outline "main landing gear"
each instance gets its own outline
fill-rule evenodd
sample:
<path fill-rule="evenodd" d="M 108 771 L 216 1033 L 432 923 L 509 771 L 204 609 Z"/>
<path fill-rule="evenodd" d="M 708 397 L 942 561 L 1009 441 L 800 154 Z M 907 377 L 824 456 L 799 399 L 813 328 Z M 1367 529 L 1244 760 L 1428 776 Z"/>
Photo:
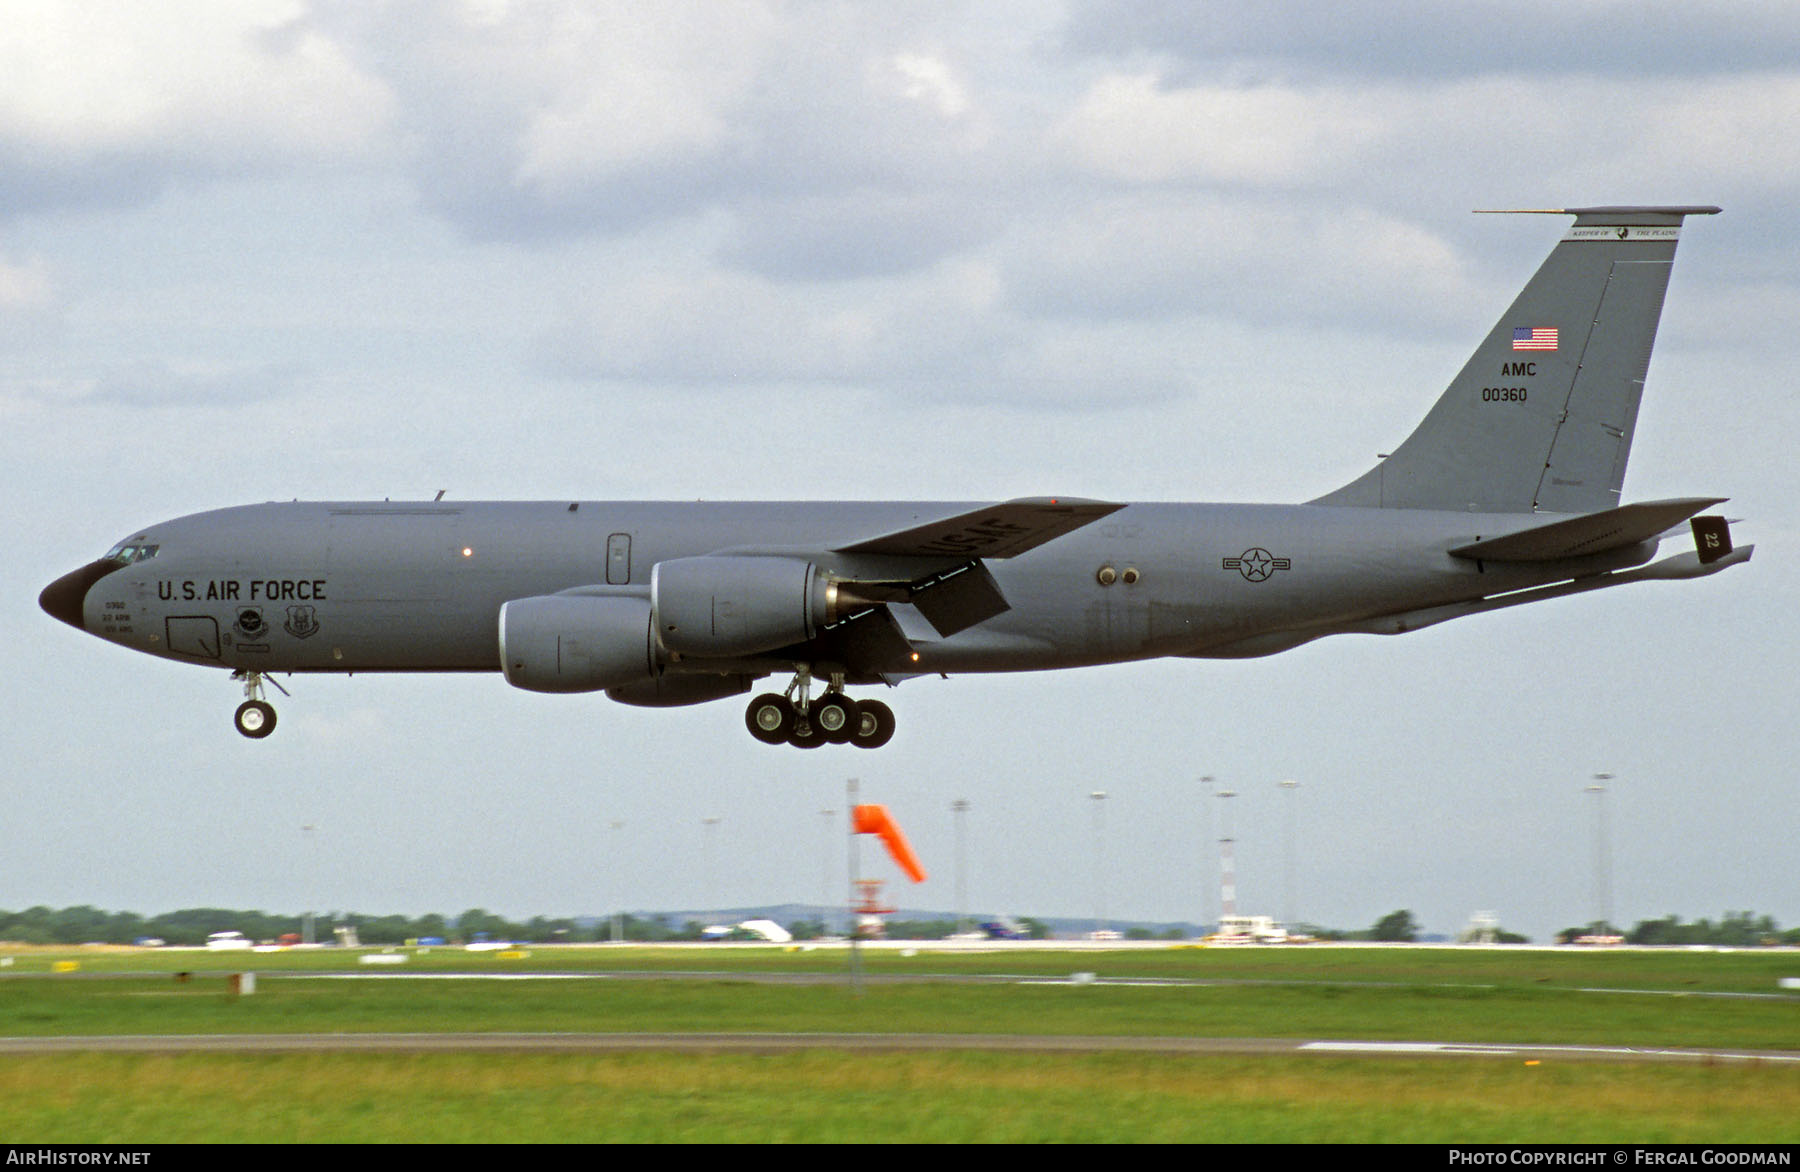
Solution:
<path fill-rule="evenodd" d="M 816 748 L 827 743 L 848 744 L 871 749 L 885 745 L 893 736 L 896 721 L 891 709 L 879 700 L 854 700 L 842 692 L 842 674 L 834 674 L 828 690 L 817 699 L 809 699 L 811 671 L 802 667 L 786 694 L 766 693 L 755 698 L 746 709 L 746 725 L 752 735 L 767 744 L 788 744 L 801 748 Z"/>
<path fill-rule="evenodd" d="M 233 673 L 233 678 L 243 680 L 246 699 L 235 711 L 234 724 L 238 732 L 247 738 L 260 739 L 267 737 L 274 731 L 277 719 L 274 707 L 262 699 L 262 687 L 264 679 L 260 671 L 240 670 Z M 268 682 L 287 695 L 286 690 L 275 680 L 269 678 Z"/>

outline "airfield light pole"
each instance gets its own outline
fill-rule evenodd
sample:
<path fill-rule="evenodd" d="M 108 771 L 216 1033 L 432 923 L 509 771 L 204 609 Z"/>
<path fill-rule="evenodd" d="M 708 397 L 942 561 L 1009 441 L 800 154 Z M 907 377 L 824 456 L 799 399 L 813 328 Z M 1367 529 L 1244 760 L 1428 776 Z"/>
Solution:
<path fill-rule="evenodd" d="M 1203 788 L 1203 804 L 1204 828 L 1201 852 L 1201 869 L 1202 910 L 1201 935 L 1205 935 L 1211 930 L 1208 926 L 1216 924 L 1212 910 L 1212 888 L 1205 875 L 1206 870 L 1205 857 L 1207 846 L 1213 840 L 1213 813 L 1210 800 L 1213 795 L 1214 776 L 1204 775 L 1198 779 Z"/>
<path fill-rule="evenodd" d="M 1286 854 L 1284 872 L 1284 898 L 1283 921 L 1291 932 L 1294 924 L 1295 908 L 1295 874 L 1296 868 L 1295 845 L 1295 800 L 1294 792 L 1298 786 L 1298 781 L 1289 779 L 1278 782 L 1278 786 L 1289 795 L 1285 800 L 1285 822 Z"/>
<path fill-rule="evenodd" d="M 714 857 L 715 841 L 715 829 L 722 819 L 717 816 L 702 818 L 703 830 L 703 847 L 705 898 L 717 898 L 718 894 L 715 887 L 715 862 Z M 716 914 L 721 908 L 713 908 L 711 913 Z"/>
<path fill-rule="evenodd" d="M 301 827 L 306 854 L 306 900 L 309 906 L 303 917 L 302 932 L 303 944 L 315 944 L 315 912 L 313 906 L 316 902 L 317 867 L 316 858 L 316 825 L 308 823 Z"/>
<path fill-rule="evenodd" d="M 622 905 L 623 883 L 620 882 L 614 894 L 615 904 L 615 911 L 612 918 L 611 937 L 613 943 L 622 943 L 624 938 Z M 614 833 L 614 846 L 615 874 L 622 877 L 624 872 L 623 867 L 618 865 L 618 861 L 621 857 L 618 847 L 619 833 L 625 826 L 624 820 L 612 820 L 610 825 Z"/>
<path fill-rule="evenodd" d="M 863 991 L 861 951 L 860 947 L 861 931 L 857 909 L 859 901 L 858 878 L 859 869 L 858 840 L 855 823 L 855 813 L 859 791 L 859 779 L 852 777 L 846 783 L 847 846 L 848 858 L 848 922 L 850 945 L 851 986 L 853 995 L 860 997 Z"/>
<path fill-rule="evenodd" d="M 1104 926 L 1105 916 L 1104 881 L 1104 803 L 1108 796 L 1105 791 L 1092 791 L 1089 796 L 1093 804 L 1094 864 L 1094 873 L 1096 908 L 1094 926 L 1095 939 Z"/>
<path fill-rule="evenodd" d="M 834 844 L 835 820 L 836 810 L 826 808 L 819 811 L 821 816 L 823 833 L 821 855 L 821 922 L 822 934 L 830 930 L 829 919 L 831 915 L 832 900 L 829 893 L 831 885 L 831 865 L 830 861 Z"/>
<path fill-rule="evenodd" d="M 951 804 L 954 820 L 956 859 L 956 880 L 957 934 L 966 933 L 969 929 L 967 910 L 965 817 L 971 805 L 967 799 L 955 799 Z"/>
<path fill-rule="evenodd" d="M 1593 782 L 1584 788 L 1584 792 L 1595 795 L 1594 885 L 1596 905 L 1599 917 L 1598 934 L 1613 934 L 1612 915 L 1605 812 L 1606 783 L 1615 779 L 1613 773 L 1601 772 L 1593 775 Z"/>
<path fill-rule="evenodd" d="M 1231 820 L 1229 799 L 1236 797 L 1236 791 L 1220 790 L 1217 796 L 1226 803 L 1223 807 L 1223 830 L 1219 840 L 1221 875 L 1220 895 L 1221 921 L 1227 917 L 1235 917 L 1237 913 Z"/>

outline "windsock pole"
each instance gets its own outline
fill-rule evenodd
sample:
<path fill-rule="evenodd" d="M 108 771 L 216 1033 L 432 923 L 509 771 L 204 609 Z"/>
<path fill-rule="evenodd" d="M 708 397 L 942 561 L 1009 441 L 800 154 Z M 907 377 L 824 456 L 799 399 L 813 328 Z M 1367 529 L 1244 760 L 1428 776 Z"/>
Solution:
<path fill-rule="evenodd" d="M 848 778 L 847 783 L 847 799 L 846 810 L 849 822 L 848 845 L 848 914 L 849 918 L 851 983 L 853 995 L 862 996 L 862 970 L 860 950 L 860 925 L 857 914 L 859 862 L 858 853 L 858 835 L 856 829 L 856 816 L 859 782 L 858 778 Z"/>
<path fill-rule="evenodd" d="M 914 883 L 924 882 L 926 874 L 911 846 L 884 805 L 857 803 L 859 780 L 852 778 L 847 780 L 847 797 L 850 816 L 849 874 L 851 886 L 851 965 L 853 990 L 861 994 L 861 940 L 866 916 L 872 918 L 895 911 L 879 901 L 880 881 L 859 879 L 858 835 L 871 834 L 880 838 L 895 862 Z"/>

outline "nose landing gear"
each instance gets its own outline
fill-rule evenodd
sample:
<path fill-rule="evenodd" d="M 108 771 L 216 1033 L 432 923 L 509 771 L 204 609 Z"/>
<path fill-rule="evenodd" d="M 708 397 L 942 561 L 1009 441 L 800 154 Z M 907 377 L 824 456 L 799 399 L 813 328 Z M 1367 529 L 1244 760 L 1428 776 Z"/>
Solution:
<path fill-rule="evenodd" d="M 817 699 L 810 699 L 811 667 L 803 665 L 785 694 L 765 693 L 752 700 L 746 711 L 746 725 L 753 737 L 767 744 L 787 744 L 802 748 L 815 748 L 826 743 L 851 744 L 861 748 L 876 748 L 886 744 L 893 736 L 896 722 L 892 710 L 879 700 L 854 700 L 844 693 L 842 673 L 834 673 L 827 691 Z"/>
<path fill-rule="evenodd" d="M 240 670 L 233 673 L 233 678 L 243 680 L 246 699 L 235 711 L 234 724 L 238 732 L 247 738 L 256 739 L 266 738 L 274 731 L 277 720 L 275 709 L 262 698 L 262 687 L 264 680 L 262 673 L 250 670 Z M 275 680 L 267 680 L 284 694 L 289 694 Z"/>

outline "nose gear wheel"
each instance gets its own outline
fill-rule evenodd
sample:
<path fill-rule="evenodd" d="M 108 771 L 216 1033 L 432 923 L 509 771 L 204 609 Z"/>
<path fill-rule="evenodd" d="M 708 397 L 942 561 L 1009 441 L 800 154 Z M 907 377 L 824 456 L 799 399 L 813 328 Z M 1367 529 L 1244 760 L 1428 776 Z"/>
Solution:
<path fill-rule="evenodd" d="M 233 679 L 242 679 L 246 700 L 237 707 L 234 716 L 234 725 L 239 733 L 247 738 L 256 739 L 266 738 L 274 731 L 277 720 L 275 709 L 262 698 L 264 675 L 260 672 L 246 669 L 234 672 Z M 286 689 L 271 677 L 266 681 L 287 695 Z"/>
<path fill-rule="evenodd" d="M 234 716 L 234 724 L 238 731 L 247 738 L 259 739 L 269 736 L 274 730 L 276 723 L 276 713 L 271 705 L 261 700 L 247 700 L 238 707 Z"/>

